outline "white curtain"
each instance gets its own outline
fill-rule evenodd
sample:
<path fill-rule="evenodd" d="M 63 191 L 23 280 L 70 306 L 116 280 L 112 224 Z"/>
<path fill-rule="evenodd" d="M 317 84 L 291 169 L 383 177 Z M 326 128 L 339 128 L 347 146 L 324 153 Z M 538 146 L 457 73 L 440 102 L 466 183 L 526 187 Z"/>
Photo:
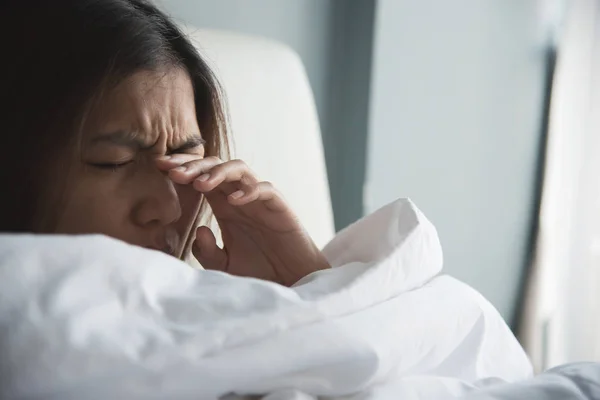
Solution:
<path fill-rule="evenodd" d="M 568 362 L 587 360 L 600 361 L 600 27 L 599 22 L 600 2 L 596 0 L 571 0 L 568 5 L 558 44 L 558 54 L 552 92 L 545 172 L 536 256 L 529 282 L 521 338 L 537 370 Z"/>

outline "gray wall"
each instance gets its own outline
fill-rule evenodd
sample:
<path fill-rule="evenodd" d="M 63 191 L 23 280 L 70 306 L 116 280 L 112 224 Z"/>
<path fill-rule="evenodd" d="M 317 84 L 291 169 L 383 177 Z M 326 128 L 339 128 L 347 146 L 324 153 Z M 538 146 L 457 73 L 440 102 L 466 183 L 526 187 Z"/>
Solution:
<path fill-rule="evenodd" d="M 445 271 L 479 289 L 507 319 L 511 317 L 520 277 L 531 216 L 544 78 L 544 57 L 538 39 L 536 4 L 535 0 L 379 0 L 376 16 L 367 177 L 365 196 L 366 208 L 370 211 L 401 196 L 411 197 L 438 228 L 445 255 Z"/>
<path fill-rule="evenodd" d="M 361 217 L 363 213 L 362 198 L 362 183 L 364 179 L 365 149 L 367 126 L 369 86 L 374 8 L 375 0 L 163 0 L 159 0 L 159 4 L 176 19 L 201 28 L 221 29 L 267 37 L 287 44 L 299 54 L 305 66 L 314 94 L 322 130 L 336 225 L 338 229 Z"/>
<path fill-rule="evenodd" d="M 330 92 L 327 118 L 323 127 L 326 153 L 332 200 L 334 208 L 336 227 L 341 229 L 364 215 L 363 196 L 363 187 L 365 173 L 371 74 L 375 0 L 340 0 L 335 3 L 333 25 L 334 31 L 331 57 Z"/>

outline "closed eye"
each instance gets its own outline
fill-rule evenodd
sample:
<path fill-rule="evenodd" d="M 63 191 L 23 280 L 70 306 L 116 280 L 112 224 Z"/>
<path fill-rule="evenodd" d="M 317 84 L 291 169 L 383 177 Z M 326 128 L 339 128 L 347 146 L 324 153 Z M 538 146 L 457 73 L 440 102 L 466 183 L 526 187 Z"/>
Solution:
<path fill-rule="evenodd" d="M 202 149 L 204 148 L 200 147 L 195 147 L 197 148 L 182 149 L 178 149 L 169 151 L 164 155 L 172 155 L 183 154 L 198 155 L 203 154 Z"/>
<path fill-rule="evenodd" d="M 88 164 L 96 168 L 108 170 L 116 170 L 125 166 L 133 162 L 132 160 L 128 161 L 119 163 L 90 163 Z"/>
<path fill-rule="evenodd" d="M 192 137 L 182 144 L 176 148 L 168 150 L 167 154 L 169 155 L 173 154 L 190 153 L 194 153 L 202 149 L 206 142 L 203 138 L 199 137 Z"/>

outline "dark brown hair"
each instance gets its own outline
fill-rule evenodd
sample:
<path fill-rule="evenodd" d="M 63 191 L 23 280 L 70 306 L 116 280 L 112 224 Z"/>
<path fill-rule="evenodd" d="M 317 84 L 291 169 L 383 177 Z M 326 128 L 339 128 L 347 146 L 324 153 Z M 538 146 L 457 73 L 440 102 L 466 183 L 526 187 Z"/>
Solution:
<path fill-rule="evenodd" d="M 62 190 L 68 169 L 67 160 L 63 160 L 66 149 L 72 148 L 78 140 L 85 117 L 93 103 L 104 91 L 140 70 L 153 70 L 169 67 L 184 68 L 191 78 L 194 90 L 197 120 L 206 143 L 206 154 L 226 158 L 228 152 L 223 96 L 217 80 L 195 48 L 170 18 L 146 0 L 3 0 L 0 6 L 0 51 L 3 55 L 0 65 L 0 147 L 2 154 L 0 165 L 1 198 L 0 213 L 0 232 L 52 232 L 52 216 L 47 211 L 59 204 L 48 205 L 49 193 Z"/>

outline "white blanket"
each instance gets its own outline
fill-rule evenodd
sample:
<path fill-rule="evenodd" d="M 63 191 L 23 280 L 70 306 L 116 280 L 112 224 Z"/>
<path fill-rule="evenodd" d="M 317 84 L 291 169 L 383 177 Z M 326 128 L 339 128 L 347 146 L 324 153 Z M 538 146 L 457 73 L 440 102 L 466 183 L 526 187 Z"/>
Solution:
<path fill-rule="evenodd" d="M 533 400 L 595 400 L 600 399 L 600 363 L 582 362 L 555 367 L 531 379 L 510 384 L 486 386 L 484 382 L 480 382 L 481 390 L 473 390 L 460 399 L 467 400 L 518 400 L 522 399 Z"/>
<path fill-rule="evenodd" d="M 291 288 L 253 279 L 235 277 L 219 272 L 194 270 L 183 263 L 158 252 L 137 248 L 102 236 L 62 236 L 0 235 L 0 399 L 171 399 L 213 399 L 226 395 L 269 394 L 268 399 L 328 397 L 365 398 L 440 399 L 472 393 L 474 388 L 529 378 L 532 368 L 518 343 L 494 308 L 474 290 L 452 278 L 440 275 L 443 254 L 434 228 L 409 200 L 399 200 L 341 232 L 323 251 L 336 268 L 313 274 Z"/>

